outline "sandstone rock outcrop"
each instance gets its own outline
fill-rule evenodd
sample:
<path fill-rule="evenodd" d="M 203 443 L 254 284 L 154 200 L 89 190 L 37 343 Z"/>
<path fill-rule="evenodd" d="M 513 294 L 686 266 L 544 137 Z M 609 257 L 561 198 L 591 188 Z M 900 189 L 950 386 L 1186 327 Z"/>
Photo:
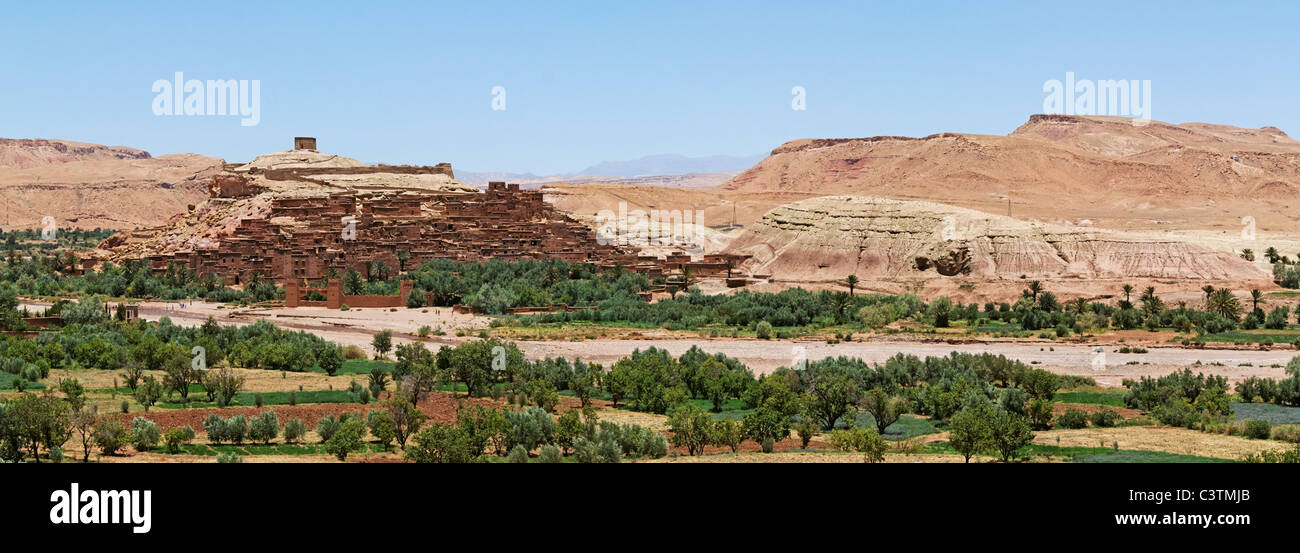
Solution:
<path fill-rule="evenodd" d="M 10 139 L 0 138 L 0 168 L 22 169 L 78 161 L 105 160 L 132 160 L 147 159 L 151 157 L 149 153 L 138 149 L 119 146 L 108 146 L 74 141 L 39 139 Z"/>
<path fill-rule="evenodd" d="M 754 273 L 770 273 L 784 280 L 833 280 L 853 274 L 863 279 L 903 281 L 953 276 L 971 280 L 1050 279 L 1147 278 L 1268 281 L 1270 275 L 1241 258 L 1181 241 L 1157 239 L 1103 230 L 1024 221 L 943 204 L 856 196 L 831 196 L 800 201 L 775 208 L 749 227 L 727 248 L 728 253 L 754 256 L 741 268 Z"/>
<path fill-rule="evenodd" d="M 205 197 L 207 181 L 221 170 L 224 160 L 192 154 L 180 154 L 151 157 L 148 152 L 131 148 L 55 140 L 31 139 L 16 140 L 0 139 L 0 190 L 5 206 L 4 224 L 9 228 L 34 228 L 46 216 L 54 217 L 57 228 L 92 228 L 127 229 L 157 225 Z"/>
<path fill-rule="evenodd" d="M 1294 229 L 1292 223 L 1300 207 L 1300 143 L 1274 127 L 1251 129 L 1201 123 L 1168 124 L 1153 120 L 1147 126 L 1134 126 L 1128 118 L 1057 115 L 1035 115 L 1008 136 L 944 133 L 918 138 L 887 136 L 861 138 L 792 140 L 773 150 L 768 158 L 724 184 L 720 189 L 737 192 L 810 192 L 824 194 L 852 194 L 938 202 L 1023 217 L 1050 220 L 1093 220 L 1104 226 L 1131 226 L 1137 221 L 1162 219 L 1205 227 L 1208 217 L 1216 225 L 1235 226 L 1245 214 L 1254 217 L 1262 229 Z"/>

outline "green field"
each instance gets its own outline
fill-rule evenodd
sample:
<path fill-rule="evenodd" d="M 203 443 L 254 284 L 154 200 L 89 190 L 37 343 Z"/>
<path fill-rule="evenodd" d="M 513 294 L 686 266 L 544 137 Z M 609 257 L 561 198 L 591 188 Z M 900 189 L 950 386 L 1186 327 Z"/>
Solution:
<path fill-rule="evenodd" d="M 1295 325 L 1288 325 L 1287 329 L 1272 330 L 1268 329 L 1246 330 L 1234 330 L 1217 334 L 1206 335 L 1202 339 L 1207 342 L 1222 342 L 1242 344 L 1249 343 L 1259 344 L 1269 340 L 1276 345 L 1291 344 L 1300 338 L 1300 329 Z"/>
<path fill-rule="evenodd" d="M 1124 407 L 1123 398 L 1127 390 L 1117 388 L 1117 389 L 1086 390 L 1063 392 L 1059 392 L 1054 396 L 1055 401 L 1062 403 L 1097 405 L 1116 407 Z"/>
<path fill-rule="evenodd" d="M 1281 424 L 1300 424 L 1300 407 L 1292 407 L 1261 403 L 1232 403 L 1231 406 L 1236 419 L 1241 421 L 1250 420 L 1264 420 L 1274 425 Z"/>

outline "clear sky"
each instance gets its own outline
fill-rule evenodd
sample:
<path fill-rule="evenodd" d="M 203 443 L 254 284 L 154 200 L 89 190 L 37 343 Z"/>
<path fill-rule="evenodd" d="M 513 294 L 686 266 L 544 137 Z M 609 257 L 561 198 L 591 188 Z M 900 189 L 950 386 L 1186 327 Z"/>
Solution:
<path fill-rule="evenodd" d="M 943 131 L 1006 134 L 1043 108 L 1043 82 L 1074 72 L 1079 78 L 1152 80 L 1152 118 L 1170 122 L 1203 121 L 1250 127 L 1273 125 L 1300 135 L 1300 2 L 760 2 L 700 2 L 323 2 L 10 3 L 0 21 L 0 137 L 56 138 L 144 148 L 155 155 L 190 151 L 241 162 L 265 152 L 289 148 L 294 135 L 316 136 L 321 150 L 373 162 L 433 164 L 447 160 L 457 169 L 555 173 L 576 171 L 591 164 L 661 153 L 746 155 L 766 152 L 788 140 L 807 137 L 920 136 Z M 260 125 L 244 128 L 237 117 L 154 116 L 152 84 L 179 71 L 188 79 L 260 79 Z M 807 110 L 791 110 L 791 88 L 805 86 Z M 492 88 L 505 87 L 506 110 L 492 110 Z"/>

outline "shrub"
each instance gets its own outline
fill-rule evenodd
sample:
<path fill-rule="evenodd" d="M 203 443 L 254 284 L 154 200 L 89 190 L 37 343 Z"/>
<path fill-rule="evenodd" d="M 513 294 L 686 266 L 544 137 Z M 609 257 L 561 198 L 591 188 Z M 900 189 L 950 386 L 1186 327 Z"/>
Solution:
<path fill-rule="evenodd" d="M 175 427 L 167 430 L 164 434 L 163 438 L 167 453 L 172 454 L 176 454 L 180 452 L 180 446 L 191 442 L 195 437 L 195 431 L 189 426 Z"/>
<path fill-rule="evenodd" d="M 1244 427 L 1244 435 L 1249 438 L 1254 439 L 1268 439 L 1271 435 L 1271 426 L 1268 421 L 1260 420 L 1246 420 Z"/>
<path fill-rule="evenodd" d="M 1108 408 L 1103 408 L 1093 413 L 1090 418 L 1092 424 L 1096 427 L 1113 427 L 1119 420 L 1119 414 L 1115 410 Z"/>
<path fill-rule="evenodd" d="M 1272 438 L 1278 440 L 1294 443 L 1300 443 L 1300 425 L 1291 425 L 1277 425 L 1272 428 Z"/>
<path fill-rule="evenodd" d="M 517 445 L 522 445 L 525 449 L 530 451 L 543 444 L 554 442 L 555 422 L 546 411 L 540 408 L 533 407 L 518 411 L 509 411 L 505 412 L 507 431 L 507 448 L 512 449 Z"/>
<path fill-rule="evenodd" d="M 876 429 L 868 428 L 855 428 L 848 430 L 835 430 L 830 433 L 828 440 L 831 446 L 844 451 L 854 450 L 863 453 L 865 462 L 872 463 L 883 461 L 885 452 L 888 448 L 888 444 Z"/>
<path fill-rule="evenodd" d="M 221 452 L 217 454 L 217 463 L 242 463 L 242 456 L 239 454 L 232 451 L 230 452 Z"/>
<path fill-rule="evenodd" d="M 146 452 L 150 450 L 159 443 L 161 436 L 161 431 L 157 424 L 150 420 L 143 417 L 135 417 L 131 423 L 131 428 L 130 439 L 132 447 L 139 452 Z"/>
<path fill-rule="evenodd" d="M 1018 387 L 1008 387 L 1003 390 L 1001 394 L 999 404 L 1004 409 L 1022 416 L 1027 415 L 1027 404 L 1029 401 L 1029 395 L 1022 389 Z"/>
<path fill-rule="evenodd" d="M 280 429 L 279 419 L 274 410 L 267 410 L 252 419 L 248 433 L 250 439 L 256 441 L 260 441 L 264 444 L 268 444 L 279 435 Z"/>
<path fill-rule="evenodd" d="M 342 421 L 332 414 L 325 417 L 320 418 L 315 429 L 322 443 L 327 442 L 338 430 L 342 426 Z"/>
<path fill-rule="evenodd" d="M 1171 397 L 1163 404 L 1156 407 L 1152 412 L 1153 416 L 1161 423 L 1171 426 L 1189 428 L 1200 420 L 1200 413 L 1185 399 L 1181 397 Z"/>
<path fill-rule="evenodd" d="M 594 463 L 599 462 L 596 450 L 596 446 L 595 442 L 584 437 L 580 437 L 575 439 L 573 444 L 575 460 L 580 463 Z"/>
<path fill-rule="evenodd" d="M 476 449 L 477 445 L 473 437 L 463 426 L 434 423 L 413 435 L 413 443 L 406 447 L 404 456 L 417 463 L 466 463 L 479 461 L 483 453 L 482 448 Z"/>
<path fill-rule="evenodd" d="M 772 325 L 768 322 L 764 320 L 758 322 L 755 328 L 757 336 L 760 339 L 766 340 L 772 338 Z"/>
<path fill-rule="evenodd" d="M 611 436 L 603 436 L 597 440 L 596 451 L 600 463 L 619 463 L 623 457 L 623 452 L 617 441 Z"/>
<path fill-rule="evenodd" d="M 205 432 L 208 436 L 209 441 L 215 444 L 219 444 L 225 441 L 225 420 L 221 417 L 215 414 L 210 414 L 204 419 L 203 426 Z"/>
<path fill-rule="evenodd" d="M 543 463 L 560 463 L 563 459 L 559 448 L 553 445 L 549 445 L 542 446 L 539 453 L 538 462 Z"/>
<path fill-rule="evenodd" d="M 1076 409 L 1069 409 L 1056 419 L 1056 424 L 1062 427 L 1070 429 L 1079 429 L 1087 426 L 1088 416 L 1084 411 Z"/>
<path fill-rule="evenodd" d="M 1053 402 L 1049 400 L 1039 399 L 1034 399 L 1029 402 L 1027 412 L 1027 418 L 1034 429 L 1043 430 L 1050 428 L 1052 419 Z"/>
<path fill-rule="evenodd" d="M 365 432 L 365 427 L 360 420 L 350 419 L 341 424 L 325 443 L 325 448 L 327 452 L 334 455 L 341 461 L 345 461 L 348 454 L 360 449 L 363 445 L 361 439 Z"/>
<path fill-rule="evenodd" d="M 387 449 L 396 438 L 396 424 L 392 417 L 387 411 L 381 410 L 373 410 L 368 413 L 367 424 L 370 429 L 370 433 Z"/>
<path fill-rule="evenodd" d="M 306 428 L 304 424 L 300 419 L 295 418 L 288 420 L 284 425 L 283 433 L 286 444 L 291 444 L 295 443 L 302 439 L 306 433 Z"/>
<path fill-rule="evenodd" d="M 521 445 L 517 445 L 512 449 L 511 449 L 507 457 L 507 463 L 528 463 L 529 459 L 529 452 Z"/>
<path fill-rule="evenodd" d="M 100 447 L 102 455 L 113 455 L 127 443 L 129 434 L 124 424 L 116 418 L 104 417 L 96 424 L 94 433 L 95 443 Z"/>
<path fill-rule="evenodd" d="M 342 352 L 344 359 L 353 360 L 366 359 L 367 357 L 363 349 L 355 345 L 347 345 L 343 347 Z"/>
<path fill-rule="evenodd" d="M 224 436 L 226 440 L 236 445 L 240 445 L 248 436 L 249 425 L 246 416 L 242 415 L 235 415 L 226 420 L 224 424 Z"/>

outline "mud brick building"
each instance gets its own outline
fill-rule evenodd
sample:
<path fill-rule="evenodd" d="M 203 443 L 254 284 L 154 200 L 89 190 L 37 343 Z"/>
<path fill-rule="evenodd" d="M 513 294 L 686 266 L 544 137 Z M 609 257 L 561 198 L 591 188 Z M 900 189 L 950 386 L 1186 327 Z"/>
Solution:
<path fill-rule="evenodd" d="M 331 268 L 339 275 L 351 269 L 366 274 L 367 268 L 385 264 L 395 276 L 400 269 L 414 267 L 425 261 L 442 258 L 463 262 L 557 258 L 572 262 L 585 262 L 608 268 L 619 266 L 657 276 L 693 265 L 688 255 L 676 254 L 665 260 L 643 257 L 614 246 L 598 244 L 593 230 L 561 213 L 543 201 L 540 191 L 521 190 L 518 186 L 493 181 L 482 194 L 446 193 L 392 189 L 373 190 L 353 189 L 324 195 L 279 197 L 272 199 L 264 217 L 241 219 L 230 235 L 211 247 L 150 256 L 155 271 L 163 271 L 172 262 L 191 267 L 201 274 L 214 273 L 233 284 L 239 284 L 253 272 L 276 279 L 320 279 L 329 276 Z M 700 272 L 716 272 L 719 261 L 698 263 Z M 409 252 L 409 261 L 398 260 L 398 251 Z"/>
<path fill-rule="evenodd" d="M 246 164 L 229 166 L 209 181 L 209 200 L 177 216 L 162 227 L 114 235 L 99 246 L 111 254 L 86 263 L 149 258 L 154 270 L 162 273 L 173 262 L 205 274 L 213 273 L 230 284 L 242 284 L 255 272 L 265 278 L 303 284 L 290 297 L 297 304 L 309 281 L 339 278 L 349 270 L 391 278 L 426 261 L 445 258 L 460 262 L 556 258 L 575 263 L 591 263 L 603 268 L 619 267 L 657 277 L 689 272 L 698 277 L 727 276 L 728 269 L 744 259 L 712 254 L 696 260 L 679 251 L 662 258 L 642 255 L 633 248 L 599 243 L 594 230 L 544 201 L 541 191 L 520 189 L 519 185 L 492 181 L 484 191 L 456 182 L 450 164 L 427 166 L 370 165 L 317 151 L 314 137 L 296 137 L 293 150 L 268 154 Z M 399 298 L 341 297 L 326 297 L 325 305 L 388 307 Z M 399 261 L 399 251 L 409 256 Z"/>

